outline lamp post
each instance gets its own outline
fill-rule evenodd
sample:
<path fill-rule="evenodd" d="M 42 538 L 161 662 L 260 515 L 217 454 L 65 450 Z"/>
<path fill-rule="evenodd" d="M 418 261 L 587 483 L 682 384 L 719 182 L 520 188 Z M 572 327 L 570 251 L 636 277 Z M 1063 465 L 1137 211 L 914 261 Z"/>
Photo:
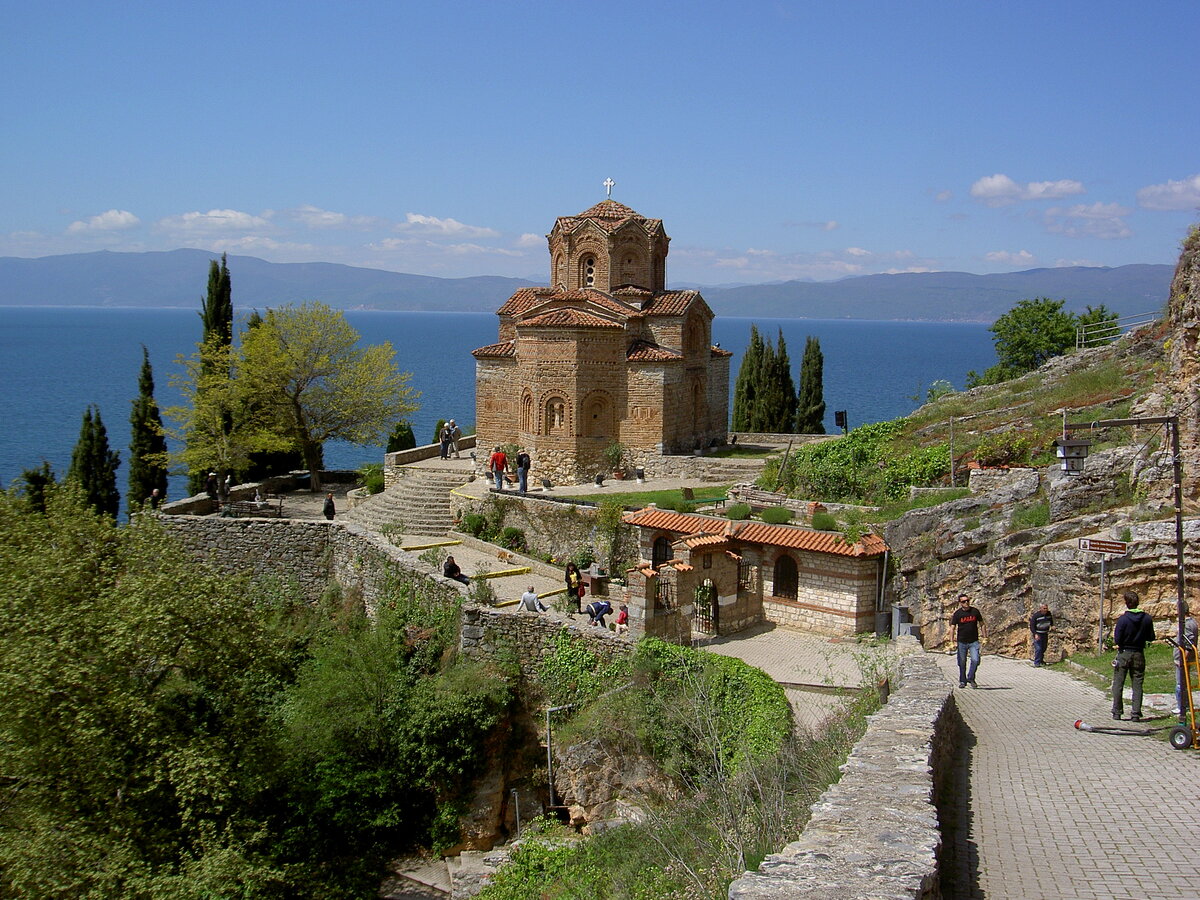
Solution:
<path fill-rule="evenodd" d="M 1108 427 L 1137 426 L 1159 424 L 1164 425 L 1170 440 L 1170 449 L 1173 465 L 1173 492 L 1175 527 L 1176 578 L 1177 598 L 1177 640 L 1180 646 L 1184 646 L 1185 592 L 1183 527 L 1182 522 L 1182 472 L 1179 442 L 1179 424 L 1178 415 L 1124 419 L 1101 420 L 1089 423 L 1066 424 L 1064 412 L 1063 438 L 1058 443 L 1057 454 L 1062 461 L 1063 471 L 1070 475 L 1079 475 L 1082 471 L 1090 442 L 1083 440 L 1071 440 L 1066 436 L 1075 431 Z"/>

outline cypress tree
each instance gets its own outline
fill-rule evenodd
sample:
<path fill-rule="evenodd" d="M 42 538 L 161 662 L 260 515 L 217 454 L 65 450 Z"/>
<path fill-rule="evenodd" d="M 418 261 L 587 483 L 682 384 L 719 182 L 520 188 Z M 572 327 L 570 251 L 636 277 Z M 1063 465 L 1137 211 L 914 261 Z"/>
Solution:
<path fill-rule="evenodd" d="M 790 360 L 782 330 L 779 330 L 777 348 L 771 351 L 769 367 L 765 371 L 767 385 L 766 390 L 767 401 L 764 406 L 764 431 L 771 433 L 791 433 L 794 425 L 797 402 L 795 384 L 792 376 Z"/>
<path fill-rule="evenodd" d="M 139 510 L 157 487 L 162 498 L 166 497 L 168 473 L 164 462 L 167 450 L 160 411 L 155 400 L 153 373 L 146 348 L 143 344 L 143 361 L 138 379 L 139 395 L 132 403 L 129 475 L 129 485 L 126 499 L 128 512 Z"/>
<path fill-rule="evenodd" d="M 823 397 L 823 357 L 818 338 L 808 335 L 801 365 L 799 392 L 797 402 L 795 432 L 803 434 L 825 434 L 825 428 L 823 423 L 826 407 Z"/>
<path fill-rule="evenodd" d="M 46 505 L 49 492 L 57 483 L 55 475 L 49 463 L 43 459 L 42 465 L 37 468 L 24 470 L 17 480 L 17 489 L 30 510 L 44 514 L 46 510 Z"/>
<path fill-rule="evenodd" d="M 220 263 L 210 259 L 206 296 L 202 300 L 201 318 L 203 329 L 201 345 L 202 361 L 202 371 L 205 375 L 214 373 L 213 360 L 203 351 L 210 347 L 224 348 L 232 345 L 233 312 L 230 275 L 227 265 L 227 255 L 223 254 Z M 203 490 L 206 475 L 204 471 L 189 472 L 189 490 L 193 495 Z"/>
<path fill-rule="evenodd" d="M 119 454 L 109 449 L 107 433 L 98 408 L 90 405 L 84 414 L 79 438 L 73 452 L 68 477 L 78 483 L 85 495 L 86 502 L 99 512 L 116 518 L 119 508 L 120 496 L 116 486 L 116 473 L 119 466 Z"/>
<path fill-rule="evenodd" d="M 764 347 L 756 326 L 752 324 L 749 344 L 743 356 L 736 381 L 732 417 L 732 430 L 737 431 L 753 432 L 754 414 L 759 385 L 760 373 Z"/>

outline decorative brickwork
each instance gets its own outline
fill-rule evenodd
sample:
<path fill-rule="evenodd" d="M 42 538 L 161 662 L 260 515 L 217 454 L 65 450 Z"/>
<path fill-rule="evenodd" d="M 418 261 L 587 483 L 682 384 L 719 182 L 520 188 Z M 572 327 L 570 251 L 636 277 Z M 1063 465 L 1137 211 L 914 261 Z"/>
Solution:
<path fill-rule="evenodd" d="M 491 447 L 512 442 L 529 450 L 537 476 L 569 485 L 610 471 L 604 449 L 617 442 L 629 449 L 620 467 L 654 470 L 654 458 L 726 443 L 730 353 L 711 345 L 712 312 L 698 291 L 665 291 L 665 262 L 669 241 L 660 220 L 648 219 L 615 201 L 607 200 L 578 215 L 559 218 L 548 238 L 551 267 L 551 287 L 519 289 L 499 310 L 499 342 L 476 349 L 476 422 L 482 471 Z"/>

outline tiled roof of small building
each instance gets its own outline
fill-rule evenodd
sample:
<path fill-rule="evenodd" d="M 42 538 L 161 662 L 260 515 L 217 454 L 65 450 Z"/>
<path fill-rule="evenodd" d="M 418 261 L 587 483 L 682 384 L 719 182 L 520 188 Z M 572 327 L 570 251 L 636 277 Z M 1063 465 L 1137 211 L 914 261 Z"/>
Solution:
<path fill-rule="evenodd" d="M 744 521 L 725 521 L 712 517 L 684 514 L 652 508 L 648 508 L 622 517 L 625 522 L 642 527 L 671 531 L 686 535 L 720 535 L 741 542 L 783 547 L 853 557 L 866 557 L 880 555 L 886 551 L 887 545 L 881 536 L 870 533 L 854 544 L 848 544 L 840 534 L 787 525 L 770 525 L 765 523 Z"/>
<path fill-rule="evenodd" d="M 641 362 L 660 362 L 680 360 L 683 354 L 640 340 L 632 342 L 627 352 L 627 360 Z"/>
<path fill-rule="evenodd" d="M 697 534 L 690 535 L 682 539 L 681 543 L 693 549 L 701 547 L 713 547 L 727 543 L 727 538 L 721 534 Z"/>
<path fill-rule="evenodd" d="M 684 290 L 680 291 L 666 291 L 658 293 L 641 311 L 646 315 L 654 315 L 669 316 L 682 315 L 693 301 L 700 296 L 699 292 L 694 290 Z"/>
<path fill-rule="evenodd" d="M 472 355 L 478 358 L 515 358 L 515 342 L 512 340 L 511 340 L 484 346 L 472 351 Z"/>
<path fill-rule="evenodd" d="M 578 309 L 553 309 L 541 314 L 519 321 L 518 325 L 522 326 L 545 327 L 593 327 L 622 329 L 623 325 Z"/>
<path fill-rule="evenodd" d="M 714 345 L 711 349 L 711 355 L 714 357 L 731 357 L 734 355 L 732 351 L 729 351 Z"/>
<path fill-rule="evenodd" d="M 516 315 L 538 302 L 554 294 L 554 289 L 547 287 L 529 287 L 519 289 L 511 295 L 509 299 L 497 310 L 498 315 Z"/>

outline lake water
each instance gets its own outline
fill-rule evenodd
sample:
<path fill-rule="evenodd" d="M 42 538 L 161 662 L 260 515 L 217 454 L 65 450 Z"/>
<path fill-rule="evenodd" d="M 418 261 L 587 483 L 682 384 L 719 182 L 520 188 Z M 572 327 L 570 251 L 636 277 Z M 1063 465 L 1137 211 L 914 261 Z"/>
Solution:
<path fill-rule="evenodd" d="M 193 353 L 202 328 L 197 311 L 172 309 L 99 309 L 0 307 L 0 484 L 7 486 L 21 471 L 47 461 L 60 476 L 67 470 L 85 407 L 99 405 L 111 446 L 122 454 L 117 487 L 126 485 L 131 402 L 136 396 L 142 344 L 149 350 L 160 408 L 179 402 L 168 381 L 178 371 L 177 356 Z M 796 379 L 807 334 L 819 338 L 823 352 L 827 430 L 833 431 L 833 410 L 847 409 L 850 427 L 905 415 L 917 406 L 931 382 L 944 378 L 961 389 L 968 369 L 981 371 L 996 361 L 987 325 L 831 320 L 718 318 L 714 321 L 714 340 L 732 352 L 731 388 L 753 323 L 772 341 L 782 328 Z M 411 417 L 418 442 L 431 441 L 437 418 L 454 418 L 464 425 L 474 421 L 474 360 L 469 351 L 497 340 L 497 318 L 493 313 L 347 312 L 346 317 L 368 343 L 391 341 L 400 369 L 412 372 L 411 386 L 421 392 L 420 409 Z M 356 468 L 364 462 L 380 460 L 383 448 L 333 443 L 326 447 L 326 465 L 332 468 Z M 183 496 L 183 479 L 172 479 L 170 497 Z"/>

